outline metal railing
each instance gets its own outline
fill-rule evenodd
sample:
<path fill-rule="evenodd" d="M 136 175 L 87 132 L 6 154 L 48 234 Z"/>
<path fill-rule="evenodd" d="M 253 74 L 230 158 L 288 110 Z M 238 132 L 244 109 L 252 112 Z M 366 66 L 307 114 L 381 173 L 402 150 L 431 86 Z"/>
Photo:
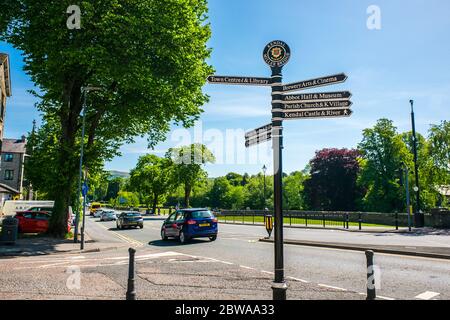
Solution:
<path fill-rule="evenodd" d="M 283 222 L 285 227 L 306 227 L 327 228 L 350 229 L 362 230 L 363 228 L 396 229 L 407 226 L 407 214 L 389 213 L 344 212 L 330 212 L 308 211 L 283 211 Z M 274 213 L 271 211 L 257 210 L 222 210 L 214 213 L 220 223 L 235 224 L 264 225 L 264 215 Z"/>

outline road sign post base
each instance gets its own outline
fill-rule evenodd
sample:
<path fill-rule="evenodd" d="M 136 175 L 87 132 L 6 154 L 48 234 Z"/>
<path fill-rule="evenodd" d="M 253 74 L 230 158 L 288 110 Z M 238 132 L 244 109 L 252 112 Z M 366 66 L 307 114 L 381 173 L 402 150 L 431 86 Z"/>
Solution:
<path fill-rule="evenodd" d="M 278 282 L 273 282 L 272 284 L 273 296 L 273 300 L 286 300 L 286 294 L 288 287 L 285 281 L 280 283 Z"/>

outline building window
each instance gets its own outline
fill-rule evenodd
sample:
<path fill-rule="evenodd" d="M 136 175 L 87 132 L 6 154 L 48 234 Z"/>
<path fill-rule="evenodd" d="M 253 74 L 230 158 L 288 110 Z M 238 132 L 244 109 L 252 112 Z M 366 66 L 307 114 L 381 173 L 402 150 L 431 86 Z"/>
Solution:
<path fill-rule="evenodd" d="M 7 153 L 5 154 L 4 155 L 4 161 L 7 162 L 12 162 L 14 157 L 13 154 Z"/>
<path fill-rule="evenodd" d="M 14 170 L 5 170 L 5 180 L 13 180 L 14 176 Z"/>

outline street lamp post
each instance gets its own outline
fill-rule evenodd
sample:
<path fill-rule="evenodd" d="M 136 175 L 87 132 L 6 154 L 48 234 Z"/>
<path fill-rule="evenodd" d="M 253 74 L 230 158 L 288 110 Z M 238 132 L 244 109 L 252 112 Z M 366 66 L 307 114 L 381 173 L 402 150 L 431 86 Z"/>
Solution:
<path fill-rule="evenodd" d="M 262 168 L 262 169 L 264 177 L 264 185 L 263 192 L 264 206 L 264 210 L 266 207 L 266 174 L 267 168 L 264 164 Z"/>
<path fill-rule="evenodd" d="M 86 105 L 87 93 L 90 91 L 98 91 L 102 88 L 87 86 L 89 87 L 82 87 L 81 91 L 83 98 L 83 104 L 82 109 L 83 107 L 82 120 L 82 134 L 80 150 L 79 174 L 78 186 L 77 203 L 77 210 L 75 227 L 74 242 L 77 243 L 78 241 L 78 230 L 80 214 L 80 201 L 79 196 L 81 192 L 82 168 L 84 152 L 85 123 L 86 113 Z M 85 216 L 83 213 L 83 220 L 81 232 L 81 251 L 84 247 L 84 238 L 85 220 Z"/>
<path fill-rule="evenodd" d="M 415 227 L 419 228 L 424 226 L 424 217 L 421 212 L 420 197 L 420 188 L 419 179 L 417 155 L 417 143 L 415 125 L 415 118 L 413 106 L 414 102 L 413 100 L 410 100 L 411 108 L 411 117 L 412 127 L 413 145 L 414 162 L 415 176 L 415 185 L 414 190 L 416 194 L 416 206 L 414 214 L 414 221 Z"/>

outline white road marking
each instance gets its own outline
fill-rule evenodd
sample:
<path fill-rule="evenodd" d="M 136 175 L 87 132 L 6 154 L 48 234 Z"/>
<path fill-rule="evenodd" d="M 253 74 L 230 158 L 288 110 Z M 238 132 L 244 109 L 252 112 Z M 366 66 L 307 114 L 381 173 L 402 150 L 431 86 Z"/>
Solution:
<path fill-rule="evenodd" d="M 426 291 L 426 292 L 420 294 L 415 297 L 415 299 L 425 300 L 429 300 L 438 296 L 440 293 L 430 291 Z"/>
<path fill-rule="evenodd" d="M 241 265 L 240 266 L 240 267 L 246 269 L 253 270 L 255 269 L 247 266 Z"/>
<path fill-rule="evenodd" d="M 386 300 L 395 300 L 395 298 L 392 298 L 383 296 L 377 295 L 377 299 L 378 298 Z"/>
<path fill-rule="evenodd" d="M 308 283 L 310 282 L 302 279 L 301 279 L 288 276 L 288 277 L 285 278 L 300 282 L 304 283 Z"/>
<path fill-rule="evenodd" d="M 317 285 L 323 287 L 337 290 L 342 291 L 349 291 L 346 289 L 334 286 L 332 286 L 324 284 L 319 284 Z"/>
<path fill-rule="evenodd" d="M 275 272 L 264 271 L 266 270 L 261 270 L 262 273 L 270 274 L 273 275 L 274 273 Z"/>

